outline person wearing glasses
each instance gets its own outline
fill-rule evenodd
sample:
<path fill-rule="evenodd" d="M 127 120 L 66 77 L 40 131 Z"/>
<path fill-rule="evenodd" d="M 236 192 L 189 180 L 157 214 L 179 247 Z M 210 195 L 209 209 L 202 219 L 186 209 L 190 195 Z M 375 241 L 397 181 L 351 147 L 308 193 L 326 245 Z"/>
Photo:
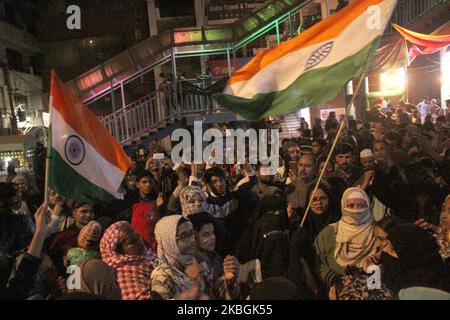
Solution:
<path fill-rule="evenodd" d="M 307 192 L 307 199 L 312 200 L 310 211 L 303 226 L 298 228 L 293 234 L 290 241 L 289 266 L 288 274 L 292 281 L 300 288 L 305 285 L 305 279 L 310 296 L 316 298 L 320 298 L 324 293 L 318 285 L 320 282 L 320 276 L 316 271 L 315 252 L 313 246 L 314 241 L 319 233 L 330 224 L 339 220 L 338 216 L 334 211 L 331 204 L 331 195 L 330 190 L 324 184 L 320 184 L 315 193 L 313 195 L 314 186 L 310 187 Z"/>
<path fill-rule="evenodd" d="M 200 272 L 197 264 L 193 267 L 189 268 L 194 262 L 194 255 L 196 251 L 195 231 L 191 222 L 180 215 L 170 215 L 160 219 L 156 225 L 155 230 L 155 234 L 158 245 L 157 248 L 157 264 L 151 275 L 152 299 L 159 300 L 169 300 L 177 298 L 183 292 L 191 290 L 194 286 L 204 291 L 204 284 L 201 277 L 198 276 Z"/>
<path fill-rule="evenodd" d="M 205 271 L 201 264 L 194 258 L 197 250 L 194 225 L 187 219 L 178 214 L 164 217 L 158 221 L 155 229 L 155 233 L 158 244 L 157 255 L 158 257 L 156 266 L 151 275 L 152 299 L 159 300 L 169 300 L 179 298 L 181 293 L 193 290 L 197 290 L 201 296 L 206 292 L 205 277 Z M 223 269 L 227 278 L 229 273 L 237 274 L 237 266 L 230 267 L 227 263 L 227 269 Z M 208 297 L 211 298 L 218 298 L 220 297 Z M 220 290 L 213 290 L 217 292 Z M 220 298 L 227 298 L 225 296 Z"/>

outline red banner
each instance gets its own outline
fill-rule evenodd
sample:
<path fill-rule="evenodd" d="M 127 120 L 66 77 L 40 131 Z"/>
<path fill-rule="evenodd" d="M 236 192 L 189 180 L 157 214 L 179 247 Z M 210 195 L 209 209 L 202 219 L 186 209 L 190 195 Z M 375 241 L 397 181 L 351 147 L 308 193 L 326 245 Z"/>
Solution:
<path fill-rule="evenodd" d="M 417 55 L 426 54 L 430 54 L 435 52 L 450 45 L 450 35 L 428 35 L 415 32 L 406 29 L 401 27 L 394 23 L 393 22 L 393 27 L 408 41 L 413 44 L 409 52 L 409 62 L 411 63 Z"/>

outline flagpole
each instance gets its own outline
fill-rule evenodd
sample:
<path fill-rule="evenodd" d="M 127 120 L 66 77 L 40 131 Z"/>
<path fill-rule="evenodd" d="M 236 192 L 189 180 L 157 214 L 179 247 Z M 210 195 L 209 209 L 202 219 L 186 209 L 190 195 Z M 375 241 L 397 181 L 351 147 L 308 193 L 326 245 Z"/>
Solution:
<path fill-rule="evenodd" d="M 342 121 L 340 125 L 337 133 L 324 165 L 320 173 L 319 177 L 311 194 L 314 195 L 319 185 L 330 160 L 338 140 L 343 129 L 344 125 L 346 121 Z M 345 115 L 346 119 L 348 117 L 349 111 L 354 102 L 363 82 L 365 82 L 365 78 L 367 73 L 365 69 L 360 78 L 356 89 L 349 104 L 346 106 Z M 307 207 L 300 225 L 300 227 L 303 227 L 305 221 L 310 209 L 312 202 L 313 197 L 311 195 Z"/>
<path fill-rule="evenodd" d="M 45 175 L 44 206 L 44 208 L 47 208 L 49 203 L 48 199 L 49 195 L 49 178 L 51 151 L 51 141 L 52 137 L 51 130 L 51 119 L 52 113 L 53 95 L 52 88 L 50 90 L 49 101 L 49 125 L 47 137 L 47 150 L 46 154 Z M 55 81 L 54 80 L 53 75 L 51 78 L 51 82 Z M 53 83 L 51 83 L 51 88 L 53 87 Z M 52 69 L 52 76 L 54 71 Z"/>

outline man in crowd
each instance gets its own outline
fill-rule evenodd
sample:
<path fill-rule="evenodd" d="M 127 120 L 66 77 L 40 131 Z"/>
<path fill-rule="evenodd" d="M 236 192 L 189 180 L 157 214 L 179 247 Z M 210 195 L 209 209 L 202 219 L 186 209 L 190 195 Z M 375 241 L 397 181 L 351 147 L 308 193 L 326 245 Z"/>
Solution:
<path fill-rule="evenodd" d="M 52 259 L 60 276 L 66 276 L 66 271 L 63 260 L 70 249 L 78 247 L 77 240 L 79 234 L 82 228 L 95 219 L 95 214 L 93 205 L 91 203 L 83 202 L 75 203 L 73 207 L 73 213 L 74 223 L 66 229 L 55 234 L 49 245 L 49 255 Z"/>

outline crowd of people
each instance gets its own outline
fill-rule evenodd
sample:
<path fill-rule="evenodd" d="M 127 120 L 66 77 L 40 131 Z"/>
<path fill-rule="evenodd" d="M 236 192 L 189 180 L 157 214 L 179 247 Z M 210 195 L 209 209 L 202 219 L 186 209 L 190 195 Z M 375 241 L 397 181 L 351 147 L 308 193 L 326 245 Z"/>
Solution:
<path fill-rule="evenodd" d="M 338 119 L 332 112 L 324 124 L 316 118 L 312 129 L 302 122 L 300 138 L 282 140 L 280 152 L 281 165 L 276 174 L 269 174 L 267 164 L 173 164 L 168 157 L 156 161 L 151 152 L 145 161 L 135 161 L 124 182 L 125 198 L 108 204 L 77 202 L 53 190 L 48 190 L 48 209 L 43 204 L 43 190 L 25 176 L 17 175 L 8 183 L 0 183 L 0 299 L 109 299 L 113 300 L 224 299 L 381 300 L 425 298 L 449 299 L 450 282 L 450 118 L 426 98 L 417 108 L 400 100 L 398 107 L 375 105 L 367 114 L 367 121 L 359 122 L 351 117 Z M 346 124 L 328 163 L 327 158 L 342 120 Z M 371 278 L 374 271 L 381 272 L 378 283 Z M 325 166 L 323 177 L 316 188 L 318 177 Z"/>

